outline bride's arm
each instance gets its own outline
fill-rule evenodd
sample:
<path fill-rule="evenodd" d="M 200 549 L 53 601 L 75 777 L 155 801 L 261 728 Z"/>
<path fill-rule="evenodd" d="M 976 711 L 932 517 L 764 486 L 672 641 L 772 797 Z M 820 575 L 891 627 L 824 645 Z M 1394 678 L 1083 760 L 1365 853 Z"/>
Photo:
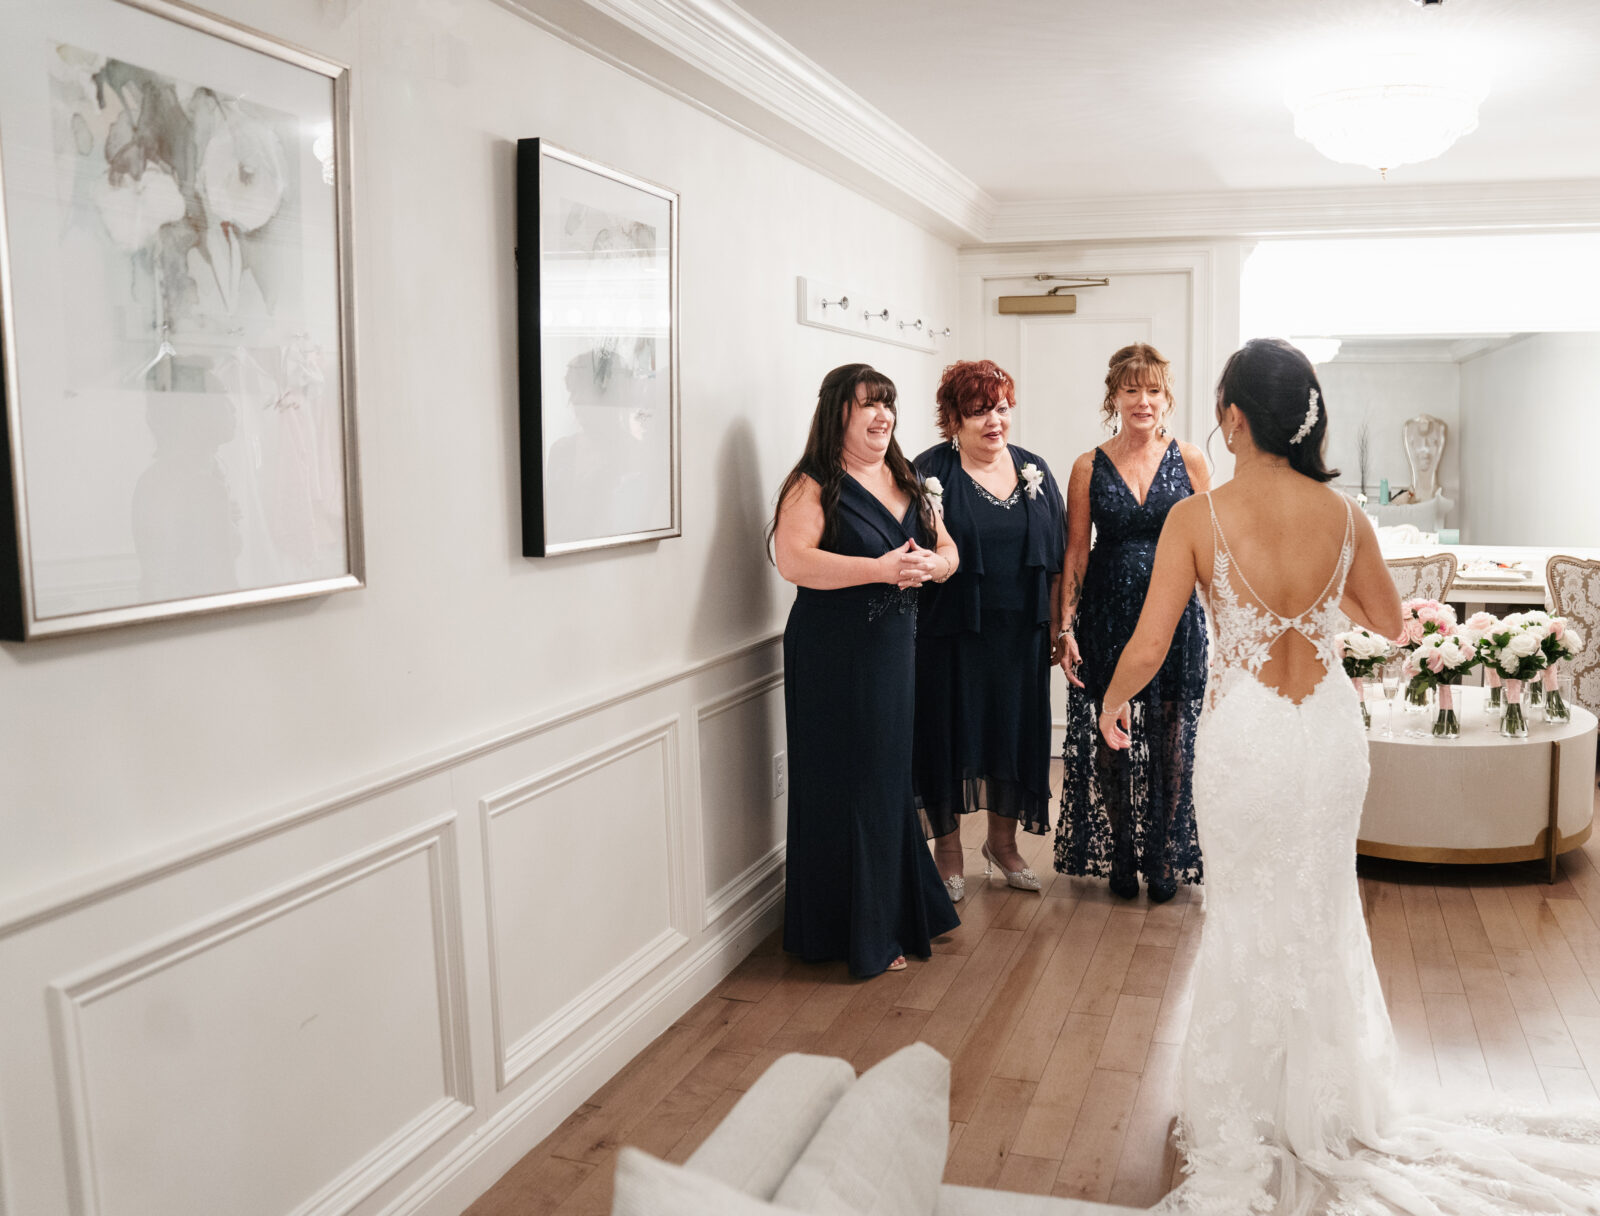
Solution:
<path fill-rule="evenodd" d="M 1100 730 L 1113 750 L 1128 747 L 1130 719 L 1129 700 L 1149 683 L 1164 663 L 1174 632 L 1198 583 L 1195 542 L 1201 510 L 1199 497 L 1191 497 L 1173 508 L 1161 532 L 1146 597 L 1134 633 L 1122 653 L 1107 690 L 1100 717 Z"/>
<path fill-rule="evenodd" d="M 1391 640 L 1399 637 L 1402 621 L 1400 599 L 1392 578 L 1382 556 L 1381 549 L 1370 520 L 1362 513 L 1355 516 L 1356 548 L 1341 607 L 1352 621 L 1373 633 Z"/>

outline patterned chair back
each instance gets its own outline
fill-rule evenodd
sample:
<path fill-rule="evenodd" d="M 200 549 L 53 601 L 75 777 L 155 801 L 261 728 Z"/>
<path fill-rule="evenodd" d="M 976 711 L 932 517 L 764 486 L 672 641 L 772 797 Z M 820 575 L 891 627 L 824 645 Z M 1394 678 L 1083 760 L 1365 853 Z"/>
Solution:
<path fill-rule="evenodd" d="M 1573 693 L 1576 701 L 1600 715 L 1600 562 L 1559 555 L 1548 559 L 1546 574 L 1547 592 L 1553 614 L 1570 618 L 1583 636 L 1585 645 L 1572 663 Z"/>
<path fill-rule="evenodd" d="M 1445 552 L 1424 557 L 1388 559 L 1386 563 L 1402 601 L 1414 599 L 1431 599 L 1444 602 L 1455 579 L 1459 561 L 1453 553 Z"/>

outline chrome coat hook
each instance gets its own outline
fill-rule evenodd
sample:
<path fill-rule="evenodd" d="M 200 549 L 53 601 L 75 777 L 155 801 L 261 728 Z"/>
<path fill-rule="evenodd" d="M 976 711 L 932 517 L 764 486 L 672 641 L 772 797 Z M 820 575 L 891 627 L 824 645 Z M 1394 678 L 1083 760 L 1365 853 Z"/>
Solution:
<path fill-rule="evenodd" d="M 930 336 L 937 338 L 948 337 L 952 333 L 951 329 L 947 326 L 940 330 L 936 330 L 930 327 L 929 332 Z"/>
<path fill-rule="evenodd" d="M 848 308 L 849 304 L 849 299 L 848 295 L 842 295 L 837 301 L 821 300 L 821 306 L 824 312 L 831 306 L 838 306 L 842 310 Z"/>
<path fill-rule="evenodd" d="M 911 328 L 916 331 L 920 331 L 923 327 L 923 323 L 920 318 L 912 322 L 901 321 L 897 323 L 900 329 Z"/>
<path fill-rule="evenodd" d="M 871 310 L 864 310 L 863 314 L 863 318 L 867 320 L 878 318 L 887 321 L 890 315 L 888 308 L 886 307 L 877 313 Z"/>

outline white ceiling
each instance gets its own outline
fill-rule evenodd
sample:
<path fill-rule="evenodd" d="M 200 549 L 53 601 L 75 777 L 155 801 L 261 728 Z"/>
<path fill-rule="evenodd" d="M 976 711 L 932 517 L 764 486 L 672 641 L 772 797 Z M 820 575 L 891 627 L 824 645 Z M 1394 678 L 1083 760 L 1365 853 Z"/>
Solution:
<path fill-rule="evenodd" d="M 1282 100 L 1285 85 L 1305 56 L 1331 46 L 1413 39 L 1456 45 L 1489 58 L 1496 76 L 1476 130 L 1437 160 L 1393 171 L 1389 186 L 1600 178 L 1600 3 L 1595 0 L 1454 0 L 1423 10 L 1409 0 L 946 0 L 737 0 L 740 7 L 1002 203 L 1225 191 L 1374 186 L 1377 175 L 1360 167 L 1333 164 L 1292 134 L 1292 119 Z"/>

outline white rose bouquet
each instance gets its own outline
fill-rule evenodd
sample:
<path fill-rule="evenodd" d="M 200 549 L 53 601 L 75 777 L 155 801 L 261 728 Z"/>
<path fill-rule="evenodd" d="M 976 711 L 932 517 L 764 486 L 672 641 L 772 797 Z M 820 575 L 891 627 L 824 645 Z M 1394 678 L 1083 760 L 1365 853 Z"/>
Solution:
<path fill-rule="evenodd" d="M 1364 692 L 1364 680 L 1370 678 L 1392 651 L 1392 645 L 1385 639 L 1359 627 L 1336 635 L 1334 640 L 1346 674 L 1352 681 L 1358 696 L 1364 725 L 1370 728 L 1371 719 Z"/>
<path fill-rule="evenodd" d="M 1506 704 L 1500 733 L 1525 738 L 1527 731 L 1521 693 L 1524 681 L 1538 677 L 1547 665 L 1543 642 L 1550 632 L 1549 617 L 1542 613 L 1512 614 L 1502 619 L 1479 639 L 1477 649 L 1480 660 L 1486 669 L 1499 675 L 1505 685 Z"/>
<path fill-rule="evenodd" d="M 1570 722 L 1570 711 L 1566 705 L 1558 684 L 1558 666 L 1561 661 L 1574 659 L 1583 649 L 1584 639 L 1565 617 L 1548 617 L 1542 647 L 1547 664 L 1543 672 L 1544 714 L 1546 722 Z"/>
<path fill-rule="evenodd" d="M 1460 683 L 1464 675 L 1481 661 L 1476 649 L 1458 636 L 1436 633 L 1426 637 L 1408 652 L 1403 670 L 1414 686 L 1438 689 L 1439 705 L 1433 728 L 1435 737 L 1456 738 L 1460 733 L 1459 715 L 1453 701 L 1453 687 Z"/>

